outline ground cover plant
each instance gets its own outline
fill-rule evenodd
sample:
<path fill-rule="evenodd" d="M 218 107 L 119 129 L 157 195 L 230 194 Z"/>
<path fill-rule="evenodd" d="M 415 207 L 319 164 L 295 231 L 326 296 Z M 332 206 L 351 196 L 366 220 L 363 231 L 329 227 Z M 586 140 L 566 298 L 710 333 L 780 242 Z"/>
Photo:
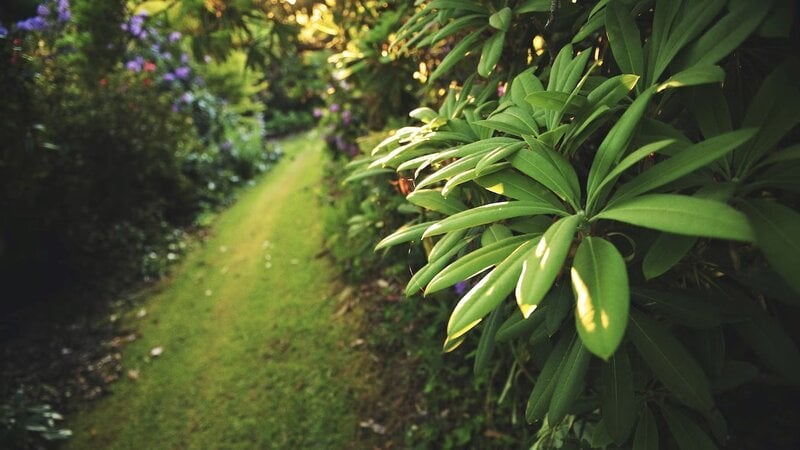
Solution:
<path fill-rule="evenodd" d="M 797 161 L 798 71 L 789 2 L 602 1 L 598 2 L 451 2 L 423 1 L 398 34 L 396 48 L 453 45 L 429 76 L 434 81 L 454 70 L 470 73 L 450 86 L 439 109 L 421 107 L 410 113 L 423 124 L 402 128 L 375 148 L 372 156 L 358 160 L 363 172 L 390 167 L 416 184 L 406 199 L 426 212 L 378 244 L 379 249 L 414 241 L 426 244 L 427 262 L 410 280 L 405 292 L 431 294 L 466 280 L 471 286 L 454 308 L 447 324 L 446 350 L 455 349 L 475 326 L 482 328 L 475 361 L 477 372 L 492 366 L 492 354 L 513 354 L 509 379 L 532 381 L 524 416 L 540 430 L 533 448 L 632 446 L 636 448 L 777 445 L 781 438 L 759 444 L 745 440 L 746 430 L 729 428 L 717 402 L 727 391 L 777 383 L 795 393 L 800 367 L 795 332 L 786 326 L 796 316 L 797 270 L 794 232 L 800 224 L 796 201 L 797 185 L 788 175 Z"/>

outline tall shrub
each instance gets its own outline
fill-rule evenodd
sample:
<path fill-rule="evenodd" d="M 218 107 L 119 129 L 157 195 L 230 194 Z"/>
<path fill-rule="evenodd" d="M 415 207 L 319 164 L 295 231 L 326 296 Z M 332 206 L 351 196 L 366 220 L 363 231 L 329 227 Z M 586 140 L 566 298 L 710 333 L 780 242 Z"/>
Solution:
<path fill-rule="evenodd" d="M 533 382 L 524 416 L 540 428 L 534 449 L 572 446 L 654 448 L 674 442 L 681 449 L 717 448 L 730 434 L 716 400 L 719 393 L 768 378 L 795 389 L 800 381 L 800 352 L 786 323 L 797 316 L 800 271 L 798 195 L 800 68 L 792 41 L 794 6 L 790 1 L 603 0 L 599 1 L 423 1 L 399 33 L 395 47 L 423 46 L 449 49 L 429 76 L 431 83 L 459 72 L 438 109 L 418 108 L 409 114 L 422 124 L 403 128 L 375 148 L 372 157 L 359 161 L 363 171 L 389 167 L 417 183 L 407 200 L 425 211 L 415 220 L 383 240 L 378 248 L 407 243 L 427 243 L 428 261 L 408 282 L 407 293 L 432 293 L 466 280 L 472 286 L 454 307 L 447 326 L 446 351 L 457 347 L 474 327 L 482 328 L 475 359 L 476 371 L 486 370 L 496 352 L 514 355 L 509 379 Z"/>

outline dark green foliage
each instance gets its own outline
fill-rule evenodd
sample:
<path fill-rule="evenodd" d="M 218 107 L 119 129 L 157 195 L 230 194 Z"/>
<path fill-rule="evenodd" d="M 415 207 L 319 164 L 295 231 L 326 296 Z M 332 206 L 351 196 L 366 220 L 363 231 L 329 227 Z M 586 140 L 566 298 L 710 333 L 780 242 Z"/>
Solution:
<path fill-rule="evenodd" d="M 501 313 L 509 320 L 497 331 L 495 347 L 480 343 L 479 354 L 509 355 L 535 379 L 526 416 L 541 427 L 533 448 L 605 447 L 613 443 L 644 448 L 675 443 L 681 448 L 710 448 L 728 444 L 724 417 L 737 411 L 718 411 L 714 386 L 753 391 L 766 376 L 796 388 L 800 363 L 796 334 L 782 324 L 778 312 L 798 317 L 785 303 L 797 306 L 796 232 L 799 226 L 796 178 L 788 174 L 796 169 L 800 94 L 797 30 L 777 17 L 795 9 L 788 1 L 659 1 L 614 0 L 594 2 L 470 1 L 422 1 L 399 31 L 395 48 L 449 48 L 432 71 L 430 80 L 455 79 L 437 109 L 419 108 L 409 114 L 422 124 L 402 128 L 375 148 L 364 170 L 394 169 L 417 184 L 406 200 L 427 211 L 410 223 L 428 222 L 420 237 L 430 258 L 413 290 L 438 291 L 441 277 L 451 284 L 483 273 L 454 307 L 447 328 L 446 351 L 457 347 L 471 328 Z M 462 270 L 488 243 L 479 238 L 492 229 L 506 229 L 509 240 L 531 234 L 500 258 L 474 261 L 477 270 Z M 555 311 L 550 301 L 569 284 L 573 287 L 563 313 L 547 327 L 540 311 Z M 441 245 L 456 249 L 448 264 L 433 264 L 433 249 Z M 745 80 L 741 68 L 756 68 L 758 61 L 770 61 L 770 71 L 753 70 Z M 517 356 L 529 351 L 538 357 L 527 361 Z M 509 296 L 516 298 L 517 311 L 510 312 Z"/>

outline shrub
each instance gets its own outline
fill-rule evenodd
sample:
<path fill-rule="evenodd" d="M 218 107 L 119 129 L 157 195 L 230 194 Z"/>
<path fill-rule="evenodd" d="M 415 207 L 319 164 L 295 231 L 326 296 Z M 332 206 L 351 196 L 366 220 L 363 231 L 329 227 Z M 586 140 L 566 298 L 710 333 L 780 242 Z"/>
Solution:
<path fill-rule="evenodd" d="M 455 349 L 475 326 L 483 328 L 475 359 L 476 372 L 490 368 L 493 352 L 514 355 L 508 379 L 518 379 L 515 373 L 533 374 L 534 383 L 524 415 L 540 426 L 534 448 L 630 446 L 649 449 L 673 440 L 681 449 L 714 448 L 730 435 L 715 397 L 768 376 L 794 387 L 800 378 L 800 352 L 783 323 L 796 316 L 798 264 L 796 176 L 799 112 L 798 65 L 787 37 L 792 33 L 791 2 L 603 1 L 593 3 L 557 1 L 451 2 L 436 0 L 422 3 L 399 32 L 398 42 L 450 48 L 429 77 L 434 83 L 452 71 L 471 74 L 449 88 L 439 109 L 417 108 L 410 115 L 424 124 L 402 128 L 375 148 L 372 157 L 359 160 L 366 171 L 389 167 L 418 182 L 406 199 L 426 212 L 382 241 L 379 248 L 411 242 L 425 243 L 428 262 L 408 281 L 407 294 L 436 292 L 465 280 L 478 279 L 456 305 L 448 321 L 445 350 Z M 741 68 L 756 67 L 756 58 L 764 58 L 776 67 L 768 73 L 742 77 Z"/>

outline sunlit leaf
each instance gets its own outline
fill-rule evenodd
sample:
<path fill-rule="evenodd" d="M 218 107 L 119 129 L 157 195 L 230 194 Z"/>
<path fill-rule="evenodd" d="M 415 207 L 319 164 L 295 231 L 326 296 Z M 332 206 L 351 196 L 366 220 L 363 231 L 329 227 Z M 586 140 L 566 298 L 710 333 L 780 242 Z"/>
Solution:
<path fill-rule="evenodd" d="M 519 246 L 515 251 L 499 264 L 464 296 L 458 303 L 450 317 L 447 327 L 448 340 L 452 340 L 466 333 L 481 321 L 483 317 L 495 308 L 512 292 L 522 270 L 522 265 L 524 258 L 538 243 L 538 239 L 534 239 Z"/>
<path fill-rule="evenodd" d="M 445 233 L 451 231 L 474 227 L 516 217 L 546 214 L 565 214 L 559 210 L 544 202 L 528 201 L 512 201 L 487 204 L 454 214 L 438 222 L 425 231 L 423 237 L 427 237 Z"/>
<path fill-rule="evenodd" d="M 390 235 L 381 240 L 375 247 L 375 251 L 390 247 L 407 242 L 421 239 L 424 231 L 436 222 L 434 221 L 427 222 L 411 225 L 406 225 L 400 228 Z"/>
<path fill-rule="evenodd" d="M 549 228 L 538 242 L 533 252 L 526 256 L 522 272 L 516 287 L 516 300 L 525 318 L 529 316 L 551 288 L 556 278 L 562 269 L 577 229 L 581 222 L 581 216 L 574 215 L 560 219 Z"/>
<path fill-rule="evenodd" d="M 503 261 L 517 248 L 526 241 L 535 237 L 530 235 L 523 235 L 504 239 L 469 253 L 459 258 L 451 264 L 440 271 L 431 281 L 425 291 L 425 295 L 433 293 L 454 285 L 459 282 L 470 278 Z"/>
<path fill-rule="evenodd" d="M 582 341 L 589 351 L 606 360 L 614 353 L 622 340 L 627 326 L 629 305 L 630 301 L 627 272 L 624 260 L 614 245 L 604 239 L 596 237 L 587 237 L 581 242 L 576 253 L 571 270 L 572 286 L 576 301 L 575 317 L 577 330 Z"/>

